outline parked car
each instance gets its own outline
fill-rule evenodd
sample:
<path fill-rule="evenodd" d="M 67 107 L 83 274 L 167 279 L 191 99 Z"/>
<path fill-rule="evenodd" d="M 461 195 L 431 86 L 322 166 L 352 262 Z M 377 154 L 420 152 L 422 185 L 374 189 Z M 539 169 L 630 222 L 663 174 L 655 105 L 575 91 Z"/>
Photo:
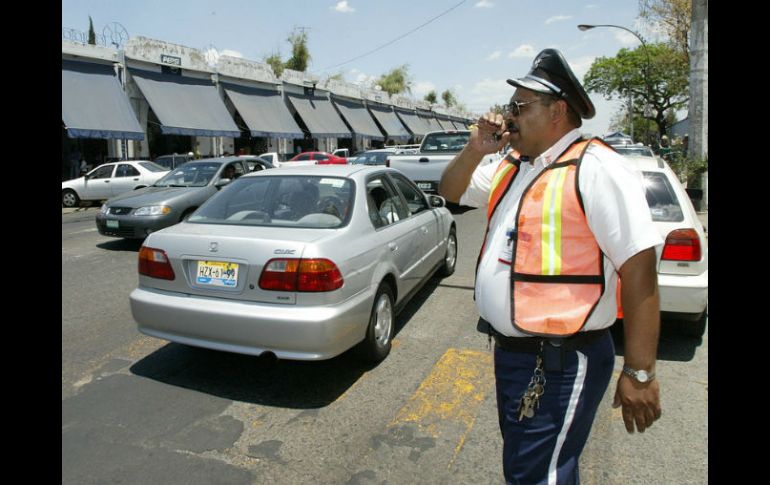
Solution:
<path fill-rule="evenodd" d="M 146 160 L 139 160 L 135 161 L 120 161 L 101 165 L 95 168 L 82 177 L 62 182 L 62 206 L 67 207 L 78 207 L 81 201 L 97 201 L 104 200 L 117 195 L 151 185 L 167 173 L 168 169 Z"/>
<path fill-rule="evenodd" d="M 271 163 L 275 168 L 280 167 L 284 159 L 285 161 L 285 156 L 281 155 L 276 152 L 268 152 L 257 155 L 261 158 Z"/>
<path fill-rule="evenodd" d="M 347 164 L 347 160 L 344 158 L 335 156 L 326 152 L 304 152 L 299 154 L 287 161 L 282 163 L 282 166 L 320 165 L 329 164 Z"/>
<path fill-rule="evenodd" d="M 246 155 L 239 155 L 238 158 L 243 159 L 246 163 L 248 172 L 261 170 L 269 168 L 275 168 L 275 165 L 271 161 L 267 159 L 262 156 Z"/>
<path fill-rule="evenodd" d="M 700 336 L 705 332 L 708 309 L 708 249 L 706 235 L 688 194 L 676 175 L 662 158 L 652 155 L 625 155 L 625 160 L 642 174 L 646 196 L 654 224 L 665 241 L 665 245 L 658 249 L 658 279 L 662 318 L 688 322 L 682 327 L 689 335 Z"/>
<path fill-rule="evenodd" d="M 175 154 L 163 155 L 158 157 L 153 161 L 156 163 L 167 168 L 167 170 L 171 170 L 176 168 L 181 165 L 195 159 L 192 154 Z"/>
<path fill-rule="evenodd" d="M 347 159 L 353 164 L 374 165 L 385 165 L 387 158 L 396 152 L 396 149 L 387 148 L 385 149 L 378 149 L 366 151 L 358 154 L 354 160 Z"/>
<path fill-rule="evenodd" d="M 457 251 L 455 222 L 442 197 L 425 195 L 400 172 L 382 167 L 337 166 L 281 168 L 245 175 L 206 202 L 186 221 L 149 235 L 139 253 L 139 285 L 130 295 L 131 311 L 142 334 L 194 346 L 252 355 L 268 353 L 284 359 L 313 360 L 330 359 L 354 346 L 361 357 L 378 362 L 390 352 L 397 312 L 437 270 L 442 276 L 454 273 Z"/>
<path fill-rule="evenodd" d="M 101 235 L 125 238 L 144 238 L 150 233 L 177 223 L 186 218 L 204 202 L 232 180 L 223 176 L 228 166 L 234 167 L 234 178 L 249 172 L 244 157 L 222 157 L 191 161 L 170 172 L 151 186 L 107 200 L 96 216 L 96 225 Z M 256 163 L 263 164 L 255 157 Z"/>

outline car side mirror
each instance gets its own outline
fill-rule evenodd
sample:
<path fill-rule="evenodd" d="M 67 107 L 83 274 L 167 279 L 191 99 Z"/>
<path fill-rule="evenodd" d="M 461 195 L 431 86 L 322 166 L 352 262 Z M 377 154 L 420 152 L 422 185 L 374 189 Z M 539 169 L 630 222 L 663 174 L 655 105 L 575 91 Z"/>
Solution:
<path fill-rule="evenodd" d="M 232 180 L 228 178 L 222 178 L 215 183 L 215 187 L 218 189 L 220 189 L 225 186 L 229 184 Z"/>
<path fill-rule="evenodd" d="M 436 208 L 445 207 L 446 205 L 446 201 L 443 197 L 435 195 L 428 195 L 429 203 L 431 207 Z"/>

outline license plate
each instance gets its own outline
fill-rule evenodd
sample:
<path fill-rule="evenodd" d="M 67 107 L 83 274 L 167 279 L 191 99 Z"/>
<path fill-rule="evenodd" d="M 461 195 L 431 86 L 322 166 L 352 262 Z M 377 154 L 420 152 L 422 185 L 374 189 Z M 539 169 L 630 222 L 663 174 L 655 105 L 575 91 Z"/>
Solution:
<path fill-rule="evenodd" d="M 117 220 L 107 220 L 106 222 L 106 226 L 107 228 L 118 229 L 119 227 L 119 221 Z"/>
<path fill-rule="evenodd" d="M 418 188 L 423 189 L 431 189 L 432 187 L 432 183 L 428 182 L 419 182 L 421 183 L 417 183 Z"/>
<path fill-rule="evenodd" d="M 205 261 L 198 261 L 197 270 L 196 283 L 203 285 L 229 287 L 233 287 L 237 286 L 238 270 L 239 265 L 236 263 Z"/>

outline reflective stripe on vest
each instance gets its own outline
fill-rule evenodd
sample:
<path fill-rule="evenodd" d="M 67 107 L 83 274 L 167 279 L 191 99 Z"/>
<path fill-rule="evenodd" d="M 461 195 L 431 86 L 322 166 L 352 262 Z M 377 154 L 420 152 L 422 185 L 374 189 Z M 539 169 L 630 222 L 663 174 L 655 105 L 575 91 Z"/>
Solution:
<path fill-rule="evenodd" d="M 516 217 L 511 270 L 511 321 L 515 328 L 525 333 L 546 336 L 569 336 L 582 329 L 596 306 L 604 291 L 603 255 L 588 225 L 580 197 L 578 181 L 580 162 L 587 148 L 594 140 L 576 142 L 532 181 L 523 194 Z"/>
<path fill-rule="evenodd" d="M 518 171 L 521 162 L 519 153 L 512 149 L 500 162 L 493 176 L 488 200 L 487 215 L 487 220 L 484 238 L 477 259 L 475 275 L 476 274 L 482 257 L 489 231 L 489 226 L 492 216 L 501 200 L 508 190 Z"/>

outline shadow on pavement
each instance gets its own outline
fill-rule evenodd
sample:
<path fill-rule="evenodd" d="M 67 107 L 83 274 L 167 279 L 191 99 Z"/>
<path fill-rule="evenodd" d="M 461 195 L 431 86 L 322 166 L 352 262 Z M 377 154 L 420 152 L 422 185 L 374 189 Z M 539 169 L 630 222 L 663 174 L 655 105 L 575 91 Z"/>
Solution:
<path fill-rule="evenodd" d="M 137 239 L 116 239 L 105 242 L 95 245 L 99 248 L 104 249 L 110 251 L 123 251 L 138 252 L 141 247 L 143 240 Z"/>
<path fill-rule="evenodd" d="M 468 206 L 461 205 L 451 202 L 447 202 L 446 206 L 450 211 L 453 215 L 456 214 L 463 214 L 471 210 L 475 210 L 476 208 Z"/>

